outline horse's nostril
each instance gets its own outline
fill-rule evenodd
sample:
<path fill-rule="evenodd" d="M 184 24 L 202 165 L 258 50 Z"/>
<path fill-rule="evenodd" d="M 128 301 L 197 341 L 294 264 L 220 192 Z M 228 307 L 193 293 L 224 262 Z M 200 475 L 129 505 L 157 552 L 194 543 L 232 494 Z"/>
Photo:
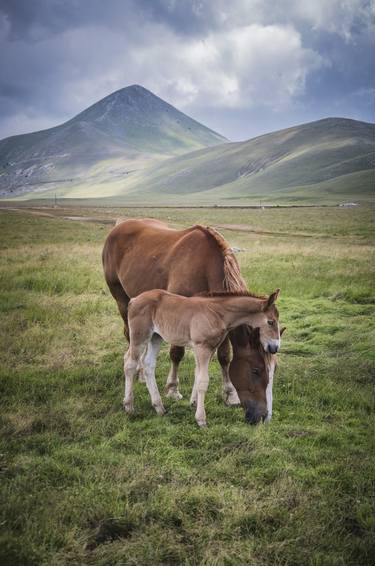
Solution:
<path fill-rule="evenodd" d="M 254 425 L 258 424 L 262 419 L 262 415 L 260 413 L 256 413 L 248 411 L 247 411 L 245 415 L 246 422 L 249 424 Z"/>
<path fill-rule="evenodd" d="M 278 349 L 278 345 L 273 344 L 269 344 L 268 347 L 268 349 L 269 353 L 273 354 L 277 353 Z"/>

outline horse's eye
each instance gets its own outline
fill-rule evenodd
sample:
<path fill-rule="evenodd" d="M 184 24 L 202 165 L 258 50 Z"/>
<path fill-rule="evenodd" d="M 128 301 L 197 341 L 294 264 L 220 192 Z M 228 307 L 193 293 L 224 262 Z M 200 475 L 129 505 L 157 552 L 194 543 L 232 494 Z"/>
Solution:
<path fill-rule="evenodd" d="M 273 326 L 275 323 L 275 321 L 273 320 L 269 320 L 267 321 L 268 325 Z"/>
<path fill-rule="evenodd" d="M 258 375 L 259 375 L 260 371 L 259 373 L 259 368 L 253 368 L 252 371 L 253 374 Z"/>

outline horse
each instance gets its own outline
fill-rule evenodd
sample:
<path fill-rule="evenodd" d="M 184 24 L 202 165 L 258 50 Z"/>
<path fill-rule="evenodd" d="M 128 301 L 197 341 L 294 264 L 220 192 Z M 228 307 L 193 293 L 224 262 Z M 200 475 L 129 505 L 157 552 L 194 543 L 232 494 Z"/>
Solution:
<path fill-rule="evenodd" d="M 117 223 L 108 235 L 105 242 L 102 255 L 104 275 L 110 291 L 115 300 L 124 323 L 124 335 L 129 340 L 127 316 L 130 298 L 134 297 L 147 290 L 159 288 L 188 297 L 204 292 L 247 292 L 247 286 L 241 275 L 237 260 L 231 248 L 224 238 L 214 228 L 197 225 L 181 230 L 172 229 L 162 221 L 151 219 L 130 219 Z M 240 399 L 232 382 L 234 375 L 229 376 L 231 358 L 230 353 L 230 341 L 233 349 L 232 367 L 244 374 L 251 380 L 253 376 L 249 372 L 249 357 L 241 350 L 241 356 L 237 355 L 237 334 L 229 333 L 217 350 L 218 360 L 222 370 L 224 402 L 228 405 L 240 405 Z M 184 354 L 184 347 L 172 346 L 170 350 L 171 366 L 166 385 L 167 396 L 176 399 L 182 398 L 178 388 L 178 368 Z M 254 415 L 265 415 L 264 406 L 266 402 L 266 386 L 262 383 L 254 382 L 252 387 L 254 404 Z"/>
<path fill-rule="evenodd" d="M 239 326 L 231 332 L 234 351 L 234 355 L 229 367 L 229 372 L 230 378 L 237 391 L 241 404 L 245 411 L 245 420 L 251 424 L 255 424 L 262 420 L 268 422 L 272 419 L 273 401 L 273 380 L 277 365 L 277 355 L 265 352 L 260 340 L 260 329 L 249 326 Z M 284 327 L 280 329 L 280 337 L 287 328 Z M 264 399 L 264 390 L 266 393 Z"/>
<path fill-rule="evenodd" d="M 242 325 L 250 325 L 257 328 L 260 342 L 263 348 L 272 350 L 279 342 L 278 319 L 279 315 L 275 303 L 279 295 L 279 288 L 269 296 L 259 296 L 249 293 L 216 293 L 206 297 L 200 296 L 186 297 L 163 290 L 157 289 L 144 292 L 130 301 L 128 311 L 128 325 L 130 342 L 124 365 L 125 381 L 125 393 L 123 405 L 126 412 L 131 414 L 134 410 L 133 379 L 138 367 L 142 366 L 153 406 L 159 415 L 163 415 L 165 411 L 159 392 L 155 377 L 156 360 L 163 340 L 173 345 L 183 347 L 192 346 L 195 358 L 195 379 L 190 403 L 196 406 L 195 418 L 199 427 L 206 427 L 206 415 L 204 401 L 209 381 L 208 366 L 213 354 L 227 336 L 228 332 Z M 267 416 L 267 409 L 265 405 L 262 412 Z"/>

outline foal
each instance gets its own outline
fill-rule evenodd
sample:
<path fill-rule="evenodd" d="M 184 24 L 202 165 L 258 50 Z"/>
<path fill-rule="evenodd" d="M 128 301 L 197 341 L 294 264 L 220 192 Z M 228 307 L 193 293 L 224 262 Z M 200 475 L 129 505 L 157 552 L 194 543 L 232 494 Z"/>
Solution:
<path fill-rule="evenodd" d="M 130 301 L 128 314 L 130 345 L 124 359 L 125 386 L 124 409 L 129 413 L 134 411 L 133 396 L 133 379 L 139 365 L 143 367 L 146 384 L 150 394 L 152 404 L 159 416 L 165 412 L 155 378 L 156 360 L 163 340 L 175 346 L 192 346 L 195 357 L 195 380 L 190 402 L 197 405 L 195 416 L 198 426 L 206 426 L 206 418 L 204 400 L 209 381 L 208 368 L 212 355 L 226 337 L 229 331 L 241 325 L 246 324 L 259 328 L 261 342 L 265 350 L 276 352 L 279 346 L 280 338 L 278 319 L 278 312 L 274 304 L 279 294 L 279 289 L 267 297 L 259 297 L 248 294 L 221 293 L 210 297 L 193 296 L 188 298 L 161 290 L 146 291 Z"/>

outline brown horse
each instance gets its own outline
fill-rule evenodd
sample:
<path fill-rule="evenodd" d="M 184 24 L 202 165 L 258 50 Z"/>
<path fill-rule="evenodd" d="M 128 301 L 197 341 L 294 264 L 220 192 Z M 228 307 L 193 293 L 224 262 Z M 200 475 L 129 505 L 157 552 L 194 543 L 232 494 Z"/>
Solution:
<path fill-rule="evenodd" d="M 125 383 L 124 410 L 129 413 L 134 411 L 133 394 L 133 379 L 138 367 L 142 365 L 153 406 L 158 414 L 164 414 L 164 409 L 155 378 L 156 361 L 162 340 L 178 346 L 192 346 L 196 360 L 194 385 L 190 403 L 197 406 L 195 418 L 198 426 L 206 426 L 206 417 L 204 401 L 209 381 L 208 366 L 213 354 L 227 336 L 228 332 L 243 324 L 257 327 L 260 343 L 272 344 L 279 339 L 278 324 L 278 312 L 274 304 L 279 294 L 279 289 L 268 297 L 260 297 L 249 294 L 222 293 L 207 297 L 185 297 L 157 289 L 145 292 L 130 301 L 128 313 L 130 344 L 124 363 Z"/>
<path fill-rule="evenodd" d="M 199 293 L 220 291 L 243 292 L 247 290 L 246 285 L 241 275 L 237 261 L 229 245 L 221 235 L 214 229 L 197 225 L 183 230 L 173 230 L 164 223 L 153 219 L 139 220 L 131 219 L 120 223 L 109 233 L 103 249 L 103 264 L 105 277 L 111 293 L 115 299 L 124 322 L 125 336 L 129 339 L 127 317 L 129 300 L 145 291 L 158 288 L 185 296 L 191 296 Z M 239 404 L 240 401 L 229 377 L 230 351 L 229 341 L 227 337 L 218 349 L 218 360 L 222 369 L 224 397 L 225 402 L 230 405 Z M 173 398 L 181 398 L 178 388 L 178 366 L 184 354 L 184 347 L 173 346 L 170 351 L 172 364 L 167 383 L 167 395 Z M 249 366 L 245 356 L 237 359 L 236 334 L 230 334 L 233 350 L 233 359 L 236 369 L 245 373 Z M 266 386 L 254 384 L 254 389 L 260 390 L 254 398 L 255 415 L 262 412 L 265 403 L 259 405 L 258 396 L 266 401 Z M 277 349 L 276 343 L 270 346 Z"/>
<path fill-rule="evenodd" d="M 271 420 L 272 416 L 273 396 L 273 379 L 277 364 L 277 357 L 276 355 L 265 352 L 260 339 L 260 329 L 249 326 L 240 326 L 231 332 L 234 355 L 229 368 L 229 372 L 232 382 L 236 389 L 245 412 L 245 418 L 251 424 L 255 424 L 262 419 L 267 422 Z M 286 328 L 285 327 L 280 330 L 280 337 Z"/>

